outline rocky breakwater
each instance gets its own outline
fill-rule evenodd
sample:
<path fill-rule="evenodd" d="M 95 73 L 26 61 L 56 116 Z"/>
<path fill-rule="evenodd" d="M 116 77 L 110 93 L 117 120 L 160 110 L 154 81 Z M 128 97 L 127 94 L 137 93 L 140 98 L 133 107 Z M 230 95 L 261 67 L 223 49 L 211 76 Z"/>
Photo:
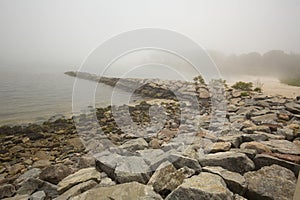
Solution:
<path fill-rule="evenodd" d="M 101 83 L 120 89 L 150 98 L 171 99 L 175 100 L 179 97 L 183 99 L 190 99 L 194 96 L 199 96 L 198 100 L 206 100 L 210 98 L 210 95 L 207 89 L 207 86 L 202 82 L 196 81 L 198 82 L 194 82 L 175 80 L 170 80 L 148 79 L 126 78 L 102 77 L 92 74 L 85 72 L 78 72 L 70 71 L 65 73 L 66 75 L 79 78 L 79 79 L 83 79 L 97 82 Z"/>
<path fill-rule="evenodd" d="M 95 111 L 99 124 L 99 128 L 88 129 L 92 116 L 85 114 L 69 119 L 62 118 L 48 121 L 41 125 L 32 124 L 12 127 L 4 126 L 0 128 L 1 139 L 0 156 L 0 198 L 8 200 L 42 200 L 47 199 L 78 200 L 101 199 L 106 200 L 165 199 L 169 200 L 196 199 L 226 199 L 230 200 L 245 199 L 253 200 L 260 199 L 293 199 L 297 178 L 300 168 L 300 100 L 266 95 L 258 93 L 242 91 L 226 88 L 227 112 L 224 117 L 222 126 L 211 126 L 214 110 L 200 107 L 202 110 L 200 115 L 189 104 L 176 101 L 145 101 L 131 105 L 116 107 L 99 108 Z M 116 120 L 113 111 L 118 110 L 120 121 Z M 160 117 L 161 109 L 152 109 L 156 106 L 163 109 L 164 118 Z M 126 109 L 130 114 L 131 122 L 127 123 Z M 182 108 L 190 110 L 182 114 Z"/>

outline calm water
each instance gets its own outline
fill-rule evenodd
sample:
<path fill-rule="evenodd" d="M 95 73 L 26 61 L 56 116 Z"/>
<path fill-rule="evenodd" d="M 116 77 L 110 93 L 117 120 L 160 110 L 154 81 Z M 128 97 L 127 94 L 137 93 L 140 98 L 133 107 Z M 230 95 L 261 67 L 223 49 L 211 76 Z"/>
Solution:
<path fill-rule="evenodd" d="M 0 101 L 0 125 L 7 124 L 21 124 L 31 122 L 41 122 L 53 116 L 61 114 L 63 115 L 70 116 L 72 112 L 72 92 L 75 79 L 65 75 L 61 72 L 53 73 L 32 73 L 8 71 L 1 71 L 0 78 L 0 92 L 1 96 Z M 96 106 L 102 106 L 109 105 L 112 89 L 111 87 L 102 84 L 98 86 L 96 96 Z M 85 84 L 95 84 L 89 81 L 85 81 Z M 126 95 L 125 91 L 119 91 L 119 93 L 123 93 Z"/>

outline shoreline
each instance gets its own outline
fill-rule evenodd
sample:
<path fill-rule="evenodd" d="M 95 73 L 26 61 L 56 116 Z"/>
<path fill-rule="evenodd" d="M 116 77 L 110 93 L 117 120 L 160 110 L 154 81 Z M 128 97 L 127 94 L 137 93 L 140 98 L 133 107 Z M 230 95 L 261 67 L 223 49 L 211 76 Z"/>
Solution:
<path fill-rule="evenodd" d="M 16 126 L 10 127 L 0 126 L 0 189 L 5 192 L 0 193 L 0 199 L 17 200 L 21 195 L 24 200 L 40 194 L 51 200 L 79 199 L 90 200 L 95 199 L 100 194 L 110 198 L 115 190 L 132 195 L 137 195 L 135 187 L 142 191 L 147 190 L 146 194 L 140 192 L 138 197 L 161 200 L 174 198 L 174 193 L 185 195 L 189 193 L 196 195 L 199 190 L 207 196 L 214 196 L 217 192 L 215 184 L 222 188 L 222 197 L 229 199 L 259 199 L 266 196 L 271 199 L 275 196 L 285 196 L 292 197 L 295 189 L 296 180 L 300 170 L 300 101 L 293 98 L 266 95 L 262 93 L 244 91 L 227 88 L 227 109 L 225 115 L 222 107 L 210 108 L 211 100 L 207 95 L 208 89 L 203 85 L 198 85 L 199 90 L 197 94 L 200 99 L 198 111 L 188 100 L 180 105 L 179 101 L 167 99 L 161 100 L 156 98 L 148 101 L 140 101 L 127 106 L 117 106 L 113 108 L 119 112 L 116 119 L 110 106 L 96 109 L 98 126 L 94 126 L 91 122 L 92 116 L 88 113 L 69 118 L 59 118 L 53 121 L 49 120 L 40 125 L 32 124 L 22 127 Z M 264 183 L 264 187 L 253 187 L 244 183 L 255 185 L 254 179 Z M 187 184 L 195 180 L 200 181 L 199 185 L 195 186 Z M 276 176 L 283 171 L 289 178 Z M 217 90 L 217 95 L 224 95 L 223 90 Z M 280 190 L 281 186 L 286 184 L 285 191 Z M 181 186 L 186 188 L 184 194 L 180 190 Z M 228 179 L 228 175 L 239 178 Z M 128 190 L 128 186 L 134 190 Z"/>

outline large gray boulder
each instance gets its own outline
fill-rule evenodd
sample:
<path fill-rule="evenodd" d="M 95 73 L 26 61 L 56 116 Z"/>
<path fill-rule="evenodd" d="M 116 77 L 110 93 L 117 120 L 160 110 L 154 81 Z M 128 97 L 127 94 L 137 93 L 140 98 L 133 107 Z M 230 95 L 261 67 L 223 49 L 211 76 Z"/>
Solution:
<path fill-rule="evenodd" d="M 81 194 L 75 197 L 70 198 L 70 200 L 96 200 L 94 199 L 101 200 L 154 200 L 162 200 L 161 196 L 155 193 L 150 186 L 148 186 L 135 182 L 129 182 L 131 183 L 126 183 L 108 187 L 96 187 Z"/>
<path fill-rule="evenodd" d="M 130 182 L 134 181 L 146 184 L 150 178 L 150 175 L 151 171 L 148 165 L 144 160 L 143 158 L 135 156 L 130 156 L 128 157 L 124 157 L 122 162 L 118 161 L 114 174 L 115 172 L 116 181 L 119 183 L 123 183 Z"/>
<path fill-rule="evenodd" d="M 246 193 L 246 197 L 249 199 L 253 199 L 268 200 L 272 199 L 277 200 L 289 200 L 293 199 L 294 192 L 296 187 L 296 178 L 293 172 L 287 169 L 277 165 L 270 166 L 264 167 L 259 170 L 254 172 L 247 172 L 244 176 L 247 182 L 248 186 L 248 190 Z"/>
<path fill-rule="evenodd" d="M 218 153 L 205 155 L 199 159 L 201 166 L 220 166 L 230 171 L 237 172 L 242 174 L 255 168 L 253 161 L 249 159 L 246 155 L 242 153 L 228 152 L 220 152 Z"/>
<path fill-rule="evenodd" d="M 233 195 L 227 188 L 225 183 L 221 177 L 217 175 L 209 173 L 203 172 L 198 175 L 185 180 L 184 183 L 179 186 L 171 193 L 167 196 L 166 200 L 179 200 L 188 199 L 215 200 L 233 200 Z"/>

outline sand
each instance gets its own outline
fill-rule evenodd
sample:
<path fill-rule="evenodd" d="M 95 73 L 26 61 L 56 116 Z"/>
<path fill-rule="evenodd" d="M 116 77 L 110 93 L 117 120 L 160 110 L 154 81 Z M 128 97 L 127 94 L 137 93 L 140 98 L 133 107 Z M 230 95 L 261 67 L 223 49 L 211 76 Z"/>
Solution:
<path fill-rule="evenodd" d="M 269 95 L 280 95 L 285 97 L 294 98 L 297 96 L 300 96 L 300 87 L 295 86 L 291 86 L 281 83 L 277 78 L 269 77 L 246 76 L 239 76 L 237 77 L 224 77 L 227 81 L 228 85 L 232 86 L 235 82 L 240 81 L 249 82 L 253 82 L 254 88 L 258 85 L 262 85 L 262 89 L 264 94 Z"/>

